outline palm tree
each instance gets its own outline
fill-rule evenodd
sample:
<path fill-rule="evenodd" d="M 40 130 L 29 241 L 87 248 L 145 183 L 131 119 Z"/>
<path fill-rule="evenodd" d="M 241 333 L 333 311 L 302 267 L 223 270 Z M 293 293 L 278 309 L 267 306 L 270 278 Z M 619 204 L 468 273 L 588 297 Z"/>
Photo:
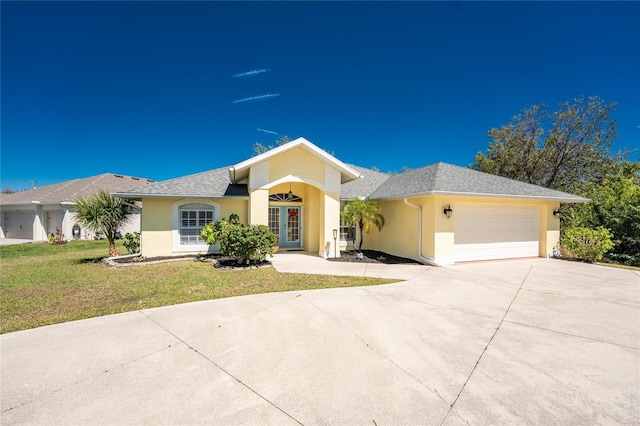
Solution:
<path fill-rule="evenodd" d="M 360 232 L 360 242 L 358 248 L 361 252 L 364 232 L 369 233 L 371 226 L 375 225 L 380 231 L 385 223 L 384 217 L 379 213 L 379 206 L 377 202 L 366 201 L 358 199 L 354 199 L 346 204 L 341 216 L 344 222 L 349 226 L 353 226 L 358 225 Z"/>
<path fill-rule="evenodd" d="M 79 222 L 94 232 L 100 232 L 104 233 L 109 243 L 109 255 L 112 257 L 119 254 L 116 248 L 115 243 L 116 234 L 119 228 L 130 221 L 133 208 L 125 203 L 123 199 L 115 197 L 105 190 L 100 190 L 98 193 L 82 198 L 76 200 L 74 212 Z"/>

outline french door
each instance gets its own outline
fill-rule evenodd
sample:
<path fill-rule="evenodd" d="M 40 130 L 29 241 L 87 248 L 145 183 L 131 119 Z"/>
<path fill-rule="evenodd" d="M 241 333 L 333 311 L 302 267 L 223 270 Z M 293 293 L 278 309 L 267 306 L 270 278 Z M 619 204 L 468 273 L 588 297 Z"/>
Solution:
<path fill-rule="evenodd" d="M 301 213 L 301 206 L 271 206 L 269 209 L 269 227 L 272 232 L 279 236 L 279 246 L 283 248 L 297 248 L 301 247 L 302 226 Z"/>

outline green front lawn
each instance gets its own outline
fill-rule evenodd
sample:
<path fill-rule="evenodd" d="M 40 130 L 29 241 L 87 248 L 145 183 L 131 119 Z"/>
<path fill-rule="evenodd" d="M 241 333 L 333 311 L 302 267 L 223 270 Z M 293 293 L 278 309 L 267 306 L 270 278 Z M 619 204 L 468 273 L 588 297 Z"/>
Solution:
<path fill-rule="evenodd" d="M 225 270 L 213 268 L 210 263 L 186 261 L 131 267 L 110 267 L 102 263 L 101 259 L 109 254 L 107 241 L 73 241 L 65 245 L 53 245 L 38 243 L 9 246 L 0 246 L 0 333 L 4 333 L 74 320 L 141 309 L 203 300 L 270 292 L 385 284 L 396 281 L 387 279 L 279 273 L 270 267 L 246 270 Z M 122 244 L 117 245 L 121 253 L 127 253 Z"/>

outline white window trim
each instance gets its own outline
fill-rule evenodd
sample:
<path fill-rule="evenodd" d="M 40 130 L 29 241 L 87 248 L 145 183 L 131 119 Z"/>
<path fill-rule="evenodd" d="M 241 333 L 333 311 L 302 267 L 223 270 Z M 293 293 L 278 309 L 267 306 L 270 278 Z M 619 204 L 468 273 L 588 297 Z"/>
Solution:
<path fill-rule="evenodd" d="M 188 204 L 203 204 L 211 206 L 214 210 L 213 219 L 214 222 L 220 220 L 220 204 L 212 201 L 200 199 L 181 199 L 181 200 L 174 202 L 172 206 L 172 252 L 203 252 L 208 253 L 217 252 L 219 249 L 219 244 L 209 246 L 208 244 L 196 245 L 181 245 L 179 232 L 180 226 L 180 219 L 179 210 L 181 206 Z"/>

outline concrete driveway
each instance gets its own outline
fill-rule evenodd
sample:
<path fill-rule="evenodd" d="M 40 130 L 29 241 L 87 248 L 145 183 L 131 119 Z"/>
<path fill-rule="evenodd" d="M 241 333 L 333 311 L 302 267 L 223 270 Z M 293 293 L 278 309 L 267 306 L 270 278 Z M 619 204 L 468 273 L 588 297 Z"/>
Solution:
<path fill-rule="evenodd" d="M 0 245 L 15 245 L 20 244 L 33 243 L 34 241 L 30 239 L 26 239 L 6 238 L 0 238 Z"/>
<path fill-rule="evenodd" d="M 1 424 L 353 424 L 376 425 L 401 424 L 439 425 L 524 424 L 640 424 L 640 274 L 632 271 L 547 259 L 535 259 L 460 265 L 448 268 L 416 267 L 405 282 L 380 286 L 267 294 L 186 304 L 92 319 L 1 335 Z M 316 267 L 329 273 L 332 263 L 319 260 Z"/>

